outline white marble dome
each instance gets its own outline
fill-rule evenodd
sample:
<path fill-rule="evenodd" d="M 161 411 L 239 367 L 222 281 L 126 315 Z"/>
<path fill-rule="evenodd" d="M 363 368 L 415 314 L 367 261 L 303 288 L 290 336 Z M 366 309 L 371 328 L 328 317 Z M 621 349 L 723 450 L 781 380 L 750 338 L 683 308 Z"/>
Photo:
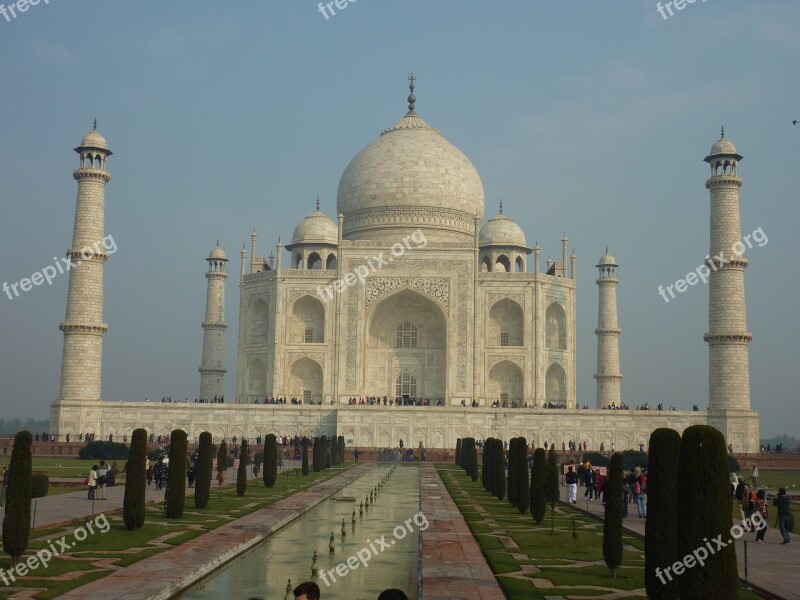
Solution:
<path fill-rule="evenodd" d="M 225 253 L 221 247 L 217 246 L 212 249 L 209 255 L 209 259 L 223 260 L 227 260 Z"/>
<path fill-rule="evenodd" d="M 338 242 L 338 227 L 331 219 L 317 208 L 313 213 L 308 216 L 296 226 L 292 237 L 291 246 L 298 244 L 329 244 L 336 245 Z"/>
<path fill-rule="evenodd" d="M 491 219 L 481 227 L 479 237 L 479 247 L 492 246 L 513 246 L 527 248 L 527 242 L 523 231 L 521 227 L 503 213 L 502 208 L 500 213 Z"/>
<path fill-rule="evenodd" d="M 106 151 L 110 154 L 109 148 L 105 139 L 96 129 L 86 134 L 83 138 L 79 147 L 80 148 L 98 149 Z"/>
<path fill-rule="evenodd" d="M 468 158 L 437 131 L 429 126 L 412 111 L 353 158 L 340 179 L 337 201 L 338 212 L 344 215 L 343 236 L 348 239 L 398 238 L 418 228 L 422 229 L 428 238 L 443 241 L 470 241 L 474 239 L 474 218 L 482 219 L 484 210 L 484 192 L 480 176 Z"/>
<path fill-rule="evenodd" d="M 736 155 L 737 153 L 735 145 L 728 139 L 723 137 L 716 142 L 711 148 L 710 155 L 729 154 Z"/>
<path fill-rule="evenodd" d="M 610 266 L 616 267 L 619 266 L 616 262 L 614 257 L 608 253 L 607 248 L 605 253 L 600 258 L 597 267 Z"/>

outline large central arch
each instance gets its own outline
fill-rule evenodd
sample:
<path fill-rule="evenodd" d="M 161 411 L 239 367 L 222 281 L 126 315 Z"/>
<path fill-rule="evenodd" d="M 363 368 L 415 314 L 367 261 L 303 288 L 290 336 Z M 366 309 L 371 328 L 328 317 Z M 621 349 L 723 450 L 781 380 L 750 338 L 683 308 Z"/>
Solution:
<path fill-rule="evenodd" d="M 404 289 L 384 298 L 373 307 L 369 315 L 366 329 L 363 395 L 394 398 L 398 388 L 398 378 L 405 374 L 406 381 L 415 380 L 417 397 L 435 401 L 446 398 L 447 388 L 447 320 L 441 308 L 432 300 L 412 290 Z"/>

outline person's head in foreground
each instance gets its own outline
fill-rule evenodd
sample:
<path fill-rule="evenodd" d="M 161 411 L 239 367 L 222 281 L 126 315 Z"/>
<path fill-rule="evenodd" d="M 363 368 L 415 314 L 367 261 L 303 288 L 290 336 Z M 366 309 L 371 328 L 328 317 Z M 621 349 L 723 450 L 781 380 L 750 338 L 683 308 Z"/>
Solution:
<path fill-rule="evenodd" d="M 408 598 L 404 592 L 398 589 L 388 589 L 379 594 L 378 600 L 408 600 Z"/>
<path fill-rule="evenodd" d="M 320 600 L 320 588 L 316 583 L 310 582 L 304 582 L 297 586 L 293 591 L 296 600 Z"/>

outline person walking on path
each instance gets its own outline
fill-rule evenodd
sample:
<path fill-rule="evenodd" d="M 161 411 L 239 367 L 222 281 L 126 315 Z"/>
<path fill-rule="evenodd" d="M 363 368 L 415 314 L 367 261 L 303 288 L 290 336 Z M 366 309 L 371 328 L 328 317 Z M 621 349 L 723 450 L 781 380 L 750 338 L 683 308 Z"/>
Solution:
<path fill-rule="evenodd" d="M 761 489 L 758 492 L 756 497 L 755 510 L 754 512 L 759 513 L 763 520 L 763 524 L 757 531 L 756 539 L 755 543 L 760 544 L 765 544 L 764 539 L 766 531 L 768 527 L 767 523 L 768 521 L 768 509 L 765 490 Z"/>
<path fill-rule="evenodd" d="M 577 475 L 574 471 L 572 466 L 568 466 L 568 471 L 565 477 L 567 488 L 567 502 L 569 503 L 576 504 L 577 490 Z"/>
<path fill-rule="evenodd" d="M 773 501 L 773 505 L 778 508 L 778 513 L 777 517 L 778 521 L 778 526 L 783 539 L 781 545 L 790 544 L 789 523 L 791 519 L 790 500 L 786 494 L 786 488 L 779 488 L 778 495 Z"/>
<path fill-rule="evenodd" d="M 758 483 L 759 473 L 758 469 L 756 465 L 752 465 L 754 466 L 751 469 L 751 478 L 752 488 L 754 489 L 758 487 Z"/>
<path fill-rule="evenodd" d="M 639 518 L 647 518 L 647 506 L 646 485 L 642 477 L 638 477 L 634 489 L 636 500 L 638 515 Z"/>
<path fill-rule="evenodd" d="M 96 499 L 101 500 L 105 500 L 105 491 L 107 483 L 108 473 L 109 469 L 107 463 L 103 460 L 101 460 L 98 470 L 97 475 L 97 482 Z"/>
<path fill-rule="evenodd" d="M 95 499 L 95 494 L 97 485 L 98 475 L 98 465 L 93 465 L 89 473 L 88 480 L 88 499 L 92 500 Z"/>

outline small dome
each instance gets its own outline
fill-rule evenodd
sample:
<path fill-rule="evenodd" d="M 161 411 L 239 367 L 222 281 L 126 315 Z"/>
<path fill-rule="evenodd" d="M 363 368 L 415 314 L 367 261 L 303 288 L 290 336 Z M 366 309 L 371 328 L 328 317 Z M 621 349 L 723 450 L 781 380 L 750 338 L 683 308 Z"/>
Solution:
<path fill-rule="evenodd" d="M 511 219 L 501 212 L 481 227 L 479 235 L 479 247 L 490 246 L 513 246 L 527 248 L 527 242 L 523 230 Z"/>
<path fill-rule="evenodd" d="M 338 241 L 338 226 L 326 215 L 317 208 L 314 213 L 308 216 L 297 225 L 293 233 L 291 245 L 286 246 L 290 249 L 297 244 L 324 244 L 337 245 Z"/>
<path fill-rule="evenodd" d="M 723 137 L 716 142 L 711 148 L 710 155 L 725 154 L 737 154 L 736 148 L 734 144 L 728 139 Z"/>
<path fill-rule="evenodd" d="M 225 253 L 221 247 L 217 246 L 212 249 L 209 255 L 209 259 L 227 260 Z"/>
<path fill-rule="evenodd" d="M 92 130 L 84 136 L 81 142 L 80 148 L 87 148 L 104 150 L 110 152 L 109 148 L 105 139 L 97 130 Z"/>
<path fill-rule="evenodd" d="M 606 248 L 606 253 L 601 256 L 597 265 L 597 267 L 611 266 L 615 267 L 619 266 L 613 256 L 609 254 Z"/>

